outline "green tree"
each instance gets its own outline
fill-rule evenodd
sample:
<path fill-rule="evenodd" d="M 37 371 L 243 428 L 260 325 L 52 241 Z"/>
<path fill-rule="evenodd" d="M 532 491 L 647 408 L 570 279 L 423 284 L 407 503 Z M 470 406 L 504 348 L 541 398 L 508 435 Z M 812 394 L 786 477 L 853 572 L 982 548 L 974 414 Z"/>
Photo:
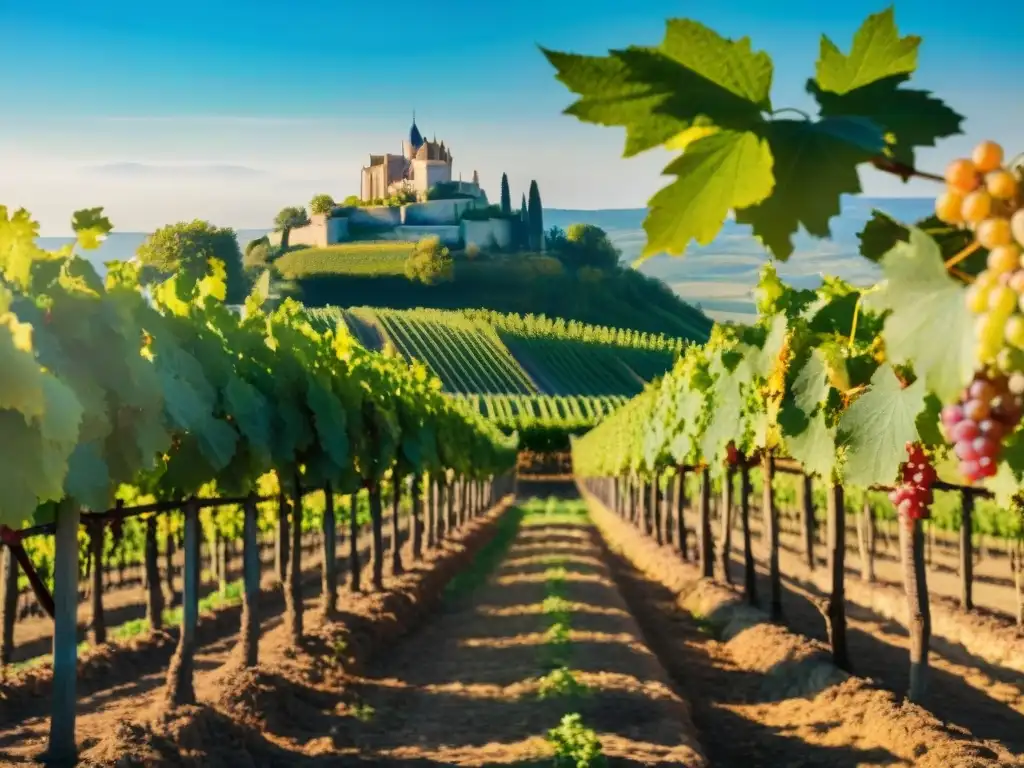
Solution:
<path fill-rule="evenodd" d="M 179 222 L 162 227 L 150 235 L 137 249 L 136 256 L 144 268 L 143 279 L 148 282 L 164 279 L 179 270 L 198 277 L 207 273 L 210 259 L 217 259 L 223 262 L 226 270 L 228 303 L 241 303 L 247 294 L 248 287 L 243 270 L 242 257 L 235 231 L 230 228 L 217 227 L 206 221 L 195 220 L 190 222 Z"/>
<path fill-rule="evenodd" d="M 500 202 L 501 212 L 506 218 L 510 217 L 512 212 L 511 205 L 511 198 L 509 184 L 507 174 L 503 172 L 501 180 Z"/>
<path fill-rule="evenodd" d="M 292 229 L 305 226 L 309 224 L 309 219 L 305 208 L 299 207 L 286 207 L 279 212 L 275 219 L 275 230 L 282 232 L 281 241 L 281 249 L 287 249 L 289 244 L 289 236 Z"/>
<path fill-rule="evenodd" d="M 525 250 L 529 248 L 528 229 L 528 209 L 526 195 L 522 194 L 521 205 L 518 220 L 514 221 L 513 233 L 516 247 L 521 250 Z"/>
<path fill-rule="evenodd" d="M 541 199 L 537 182 L 532 180 L 529 188 L 528 211 L 528 239 L 530 250 L 539 251 L 543 248 L 544 233 L 542 207 Z"/>
<path fill-rule="evenodd" d="M 269 243 L 262 243 L 256 242 L 251 249 L 247 247 L 243 260 L 243 265 L 246 271 L 261 271 L 265 269 L 269 266 L 271 259 L 271 249 Z"/>
<path fill-rule="evenodd" d="M 322 214 L 329 214 L 336 204 L 332 196 L 325 194 L 317 194 L 311 199 L 310 206 L 310 212 L 315 215 Z"/>
<path fill-rule="evenodd" d="M 260 245 L 270 246 L 269 239 L 265 234 L 264 236 L 252 240 L 245 246 L 244 253 L 247 257 L 254 248 Z"/>
<path fill-rule="evenodd" d="M 575 223 L 564 234 L 554 226 L 548 236 L 547 243 L 549 248 L 555 252 L 567 266 L 575 268 L 590 267 L 607 270 L 613 269 L 619 264 L 620 253 L 611 242 L 604 230 L 593 224 Z"/>
<path fill-rule="evenodd" d="M 405 262 L 405 274 L 410 280 L 417 281 L 430 285 L 451 279 L 453 275 L 453 260 L 448 248 L 442 245 L 438 236 L 432 236 L 421 239 Z"/>

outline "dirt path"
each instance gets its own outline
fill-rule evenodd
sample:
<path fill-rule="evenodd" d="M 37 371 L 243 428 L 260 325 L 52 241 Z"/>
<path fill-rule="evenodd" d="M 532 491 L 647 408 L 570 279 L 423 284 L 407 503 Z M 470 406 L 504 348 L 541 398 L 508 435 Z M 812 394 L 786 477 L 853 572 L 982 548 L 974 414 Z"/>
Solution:
<path fill-rule="evenodd" d="M 349 753 L 375 765 L 489 765 L 551 760 L 545 734 L 567 713 L 579 713 L 585 726 L 595 731 L 612 765 L 705 765 L 697 749 L 686 704 L 673 693 L 664 670 L 646 646 L 605 565 L 593 530 L 586 519 L 563 514 L 574 509 L 561 506 L 557 515 L 528 511 L 510 548 L 491 578 L 463 604 L 454 606 L 358 682 L 362 697 L 375 713 L 371 722 L 353 731 Z M 541 681 L 563 654 L 573 680 L 589 689 L 586 694 L 538 698 Z M 565 648 L 551 636 L 552 615 L 561 615 L 568 628 Z"/>
<path fill-rule="evenodd" d="M 955 645 L 933 637 L 928 698 L 921 704 L 942 720 L 965 728 L 979 738 L 999 741 L 1016 754 L 1024 754 L 1024 678 L 1017 672 L 984 662 Z M 899 695 L 905 692 L 909 683 L 908 634 L 903 625 L 847 600 L 846 606 L 849 653 L 854 672 Z M 783 609 L 786 626 L 806 637 L 826 642 L 828 638 L 824 620 L 813 601 L 826 595 L 815 586 L 788 576 L 798 567 L 798 556 L 786 551 L 780 553 L 780 568 L 783 575 Z M 760 556 L 758 562 L 758 589 L 763 601 L 770 592 L 767 573 Z M 733 583 L 742 584 L 743 564 L 735 557 L 731 561 Z"/>
<path fill-rule="evenodd" d="M 176 647 L 174 641 L 137 653 L 112 647 L 118 671 L 106 678 L 98 675 L 80 681 L 76 730 L 81 750 L 85 751 L 108 735 L 113 724 L 134 719 L 139 713 L 156 708 L 161 699 L 170 657 Z M 217 698 L 219 674 L 237 648 L 239 623 L 237 609 L 229 609 L 212 621 L 201 617 L 197 635 L 195 689 L 200 700 Z M 7 713 L 8 722 L 0 723 L 0 765 L 33 763 L 33 757 L 45 748 L 49 725 L 48 709 L 50 697 L 45 694 L 32 704 Z M 272 657 L 288 644 L 283 625 L 284 599 L 280 588 L 262 595 L 259 606 L 261 631 L 260 648 L 261 658 Z M 311 626 L 320 620 L 320 554 L 314 550 L 303 553 L 303 587 L 306 624 Z M 369 532 L 360 536 L 360 556 L 363 567 L 363 585 L 369 582 L 371 569 Z M 407 566 L 412 561 L 407 542 L 403 555 Z M 348 582 L 339 588 L 343 606 Z M 348 569 L 346 557 L 339 559 L 339 569 Z M 274 579 L 273 573 L 264 573 L 264 583 Z M 390 535 L 385 535 L 385 548 L 390 550 Z M 391 573 L 389 556 L 384 573 Z"/>
<path fill-rule="evenodd" d="M 988 739 L 989 733 L 972 733 L 955 725 L 946 725 L 921 708 L 900 703 L 895 696 L 860 679 L 845 676 L 830 665 L 825 647 L 765 621 L 750 625 L 720 602 L 706 601 L 705 615 L 696 615 L 682 606 L 703 588 L 696 567 L 681 561 L 677 553 L 641 535 L 635 528 L 596 504 L 591 508 L 610 546 L 614 573 L 647 638 L 694 709 L 694 720 L 712 765 L 723 768 L 758 766 L 865 768 L 869 766 L 902 766 L 920 768 L 972 768 L 1019 765 L 1000 743 Z M 1007 745 L 1016 737 L 1004 725 L 1001 735 Z M 962 699 L 950 706 L 968 709 L 975 702 Z M 717 635 L 735 621 L 739 623 L 721 639 Z M 736 601 L 729 591 L 717 586 L 718 591 Z M 859 651 L 850 649 L 855 660 Z"/>

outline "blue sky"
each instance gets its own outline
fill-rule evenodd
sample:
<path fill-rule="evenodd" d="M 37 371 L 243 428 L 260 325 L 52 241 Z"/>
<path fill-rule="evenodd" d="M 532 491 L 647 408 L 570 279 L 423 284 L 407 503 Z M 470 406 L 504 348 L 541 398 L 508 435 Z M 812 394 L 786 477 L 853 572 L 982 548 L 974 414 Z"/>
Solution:
<path fill-rule="evenodd" d="M 516 198 L 536 178 L 546 206 L 566 208 L 639 208 L 658 187 L 668 155 L 660 150 L 623 161 L 622 130 L 585 125 L 559 113 L 573 100 L 535 46 L 599 54 L 611 47 L 658 42 L 667 16 L 693 17 L 734 38 L 747 34 L 775 59 L 775 104 L 807 106 L 802 84 L 813 71 L 820 34 L 826 33 L 845 50 L 863 17 L 886 6 L 878 1 L 744 0 L 717 3 L 646 0 L 519 0 L 515 3 L 453 1 L 299 4 L 266 1 L 178 0 L 174 3 L 50 0 L 38 3 L 0 3 L 0 105 L 0 203 L 27 207 L 38 216 L 46 234 L 63 234 L 73 208 L 103 204 L 120 230 L 146 231 L 173 220 L 197 217 L 240 228 L 267 226 L 275 211 L 324 191 L 340 197 L 356 192 L 360 168 L 370 152 L 398 151 L 414 108 L 424 134 L 446 140 L 465 179 L 476 170 L 494 198 L 501 172 L 507 171 Z M 963 16 L 963 2 L 911 0 L 895 6 L 900 30 L 924 37 L 916 86 L 933 89 L 967 117 L 966 134 L 921 155 L 921 165 L 935 170 L 983 137 L 1004 142 L 1011 151 L 1024 150 L 1024 100 L 1020 96 L 1024 49 L 997 37 L 1002 30 L 1024 27 L 1024 4 L 1008 3 L 994 15 Z M 863 176 L 867 193 L 877 195 L 931 194 L 932 187 L 903 184 L 869 171 Z"/>

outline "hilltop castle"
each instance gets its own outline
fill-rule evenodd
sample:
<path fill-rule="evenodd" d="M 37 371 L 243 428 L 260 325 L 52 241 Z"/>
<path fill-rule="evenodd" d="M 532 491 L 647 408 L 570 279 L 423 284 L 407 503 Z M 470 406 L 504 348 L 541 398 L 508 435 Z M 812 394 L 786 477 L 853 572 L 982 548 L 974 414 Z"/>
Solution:
<path fill-rule="evenodd" d="M 422 198 L 429 189 L 440 183 L 451 183 L 453 159 L 450 149 L 442 141 L 425 141 L 416 123 L 414 114 L 408 138 L 402 141 L 402 154 L 370 155 L 369 165 L 361 169 L 360 200 L 367 201 L 390 197 L 397 192 L 403 190 L 412 192 Z M 479 193 L 476 171 L 471 185 L 460 181 L 460 192 L 474 194 L 473 185 Z"/>

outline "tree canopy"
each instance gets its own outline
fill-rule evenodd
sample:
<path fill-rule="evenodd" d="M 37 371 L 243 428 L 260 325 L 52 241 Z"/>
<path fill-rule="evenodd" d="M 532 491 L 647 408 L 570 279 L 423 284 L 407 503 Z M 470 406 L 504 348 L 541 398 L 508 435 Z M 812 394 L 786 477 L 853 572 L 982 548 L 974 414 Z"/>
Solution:
<path fill-rule="evenodd" d="M 314 196 L 310 202 L 310 212 L 315 215 L 325 214 L 329 213 L 336 205 L 332 195 L 322 193 Z"/>
<path fill-rule="evenodd" d="M 234 229 L 218 227 L 206 221 L 195 220 L 190 222 L 179 222 L 162 227 L 149 236 L 136 251 L 136 256 L 144 268 L 144 275 L 147 282 L 163 279 L 179 271 L 198 278 L 208 272 L 210 259 L 217 259 L 223 262 L 226 273 L 227 293 L 226 302 L 239 303 L 244 300 L 248 290 L 243 268 L 241 252 Z"/>

